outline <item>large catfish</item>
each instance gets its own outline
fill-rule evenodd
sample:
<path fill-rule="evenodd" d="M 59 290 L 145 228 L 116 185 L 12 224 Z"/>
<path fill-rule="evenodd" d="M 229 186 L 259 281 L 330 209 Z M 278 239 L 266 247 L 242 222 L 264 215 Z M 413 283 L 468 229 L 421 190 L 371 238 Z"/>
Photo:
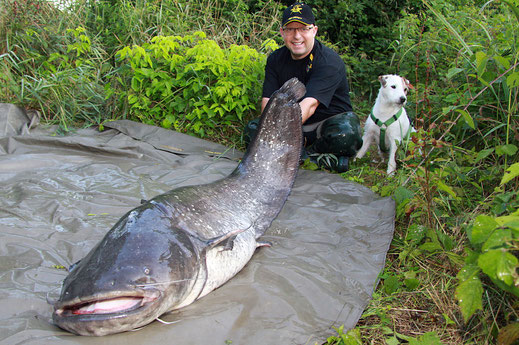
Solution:
<path fill-rule="evenodd" d="M 148 324 L 166 312 L 186 306 L 222 285 L 240 271 L 251 258 L 257 247 L 263 245 L 258 240 L 281 210 L 290 192 L 297 173 L 302 143 L 301 110 L 297 101 L 305 95 L 305 86 L 294 78 L 285 83 L 271 98 L 262 115 L 258 132 L 241 162 L 229 176 L 213 183 L 178 188 L 156 197 L 125 214 L 105 236 L 71 271 L 64 281 L 60 297 L 54 306 L 53 320 L 56 325 L 75 334 L 99 336 L 131 330 Z"/>

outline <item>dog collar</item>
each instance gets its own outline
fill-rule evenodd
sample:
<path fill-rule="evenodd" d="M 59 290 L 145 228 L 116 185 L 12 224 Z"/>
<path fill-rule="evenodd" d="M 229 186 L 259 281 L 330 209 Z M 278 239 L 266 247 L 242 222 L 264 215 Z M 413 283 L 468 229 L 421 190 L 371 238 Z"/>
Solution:
<path fill-rule="evenodd" d="M 373 109 L 371 110 L 370 117 L 375 123 L 376 125 L 380 127 L 379 147 L 381 151 L 385 153 L 389 151 L 385 143 L 385 134 L 387 127 L 388 127 L 396 121 L 397 121 L 401 114 L 402 114 L 403 108 L 399 108 L 401 109 L 395 114 L 387 120 L 384 122 L 374 116 L 373 111 Z"/>

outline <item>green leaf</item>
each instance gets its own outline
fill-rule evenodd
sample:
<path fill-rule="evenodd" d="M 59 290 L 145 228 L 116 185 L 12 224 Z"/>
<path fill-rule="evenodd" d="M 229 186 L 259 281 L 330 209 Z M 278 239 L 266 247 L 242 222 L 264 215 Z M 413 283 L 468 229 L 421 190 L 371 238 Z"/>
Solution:
<path fill-rule="evenodd" d="M 503 185 L 507 183 L 516 177 L 519 176 L 519 163 L 515 163 L 506 169 L 506 170 L 500 183 L 500 185 Z"/>
<path fill-rule="evenodd" d="M 457 198 L 457 196 L 454 190 L 449 186 L 445 184 L 440 180 L 438 180 L 437 183 L 438 188 L 443 191 L 447 193 L 454 198 Z"/>
<path fill-rule="evenodd" d="M 470 264 L 475 266 L 476 268 L 477 266 L 477 260 L 480 254 L 480 253 L 471 249 L 465 246 L 464 251 L 466 255 L 464 260 L 466 264 Z"/>
<path fill-rule="evenodd" d="M 509 156 L 515 156 L 518 150 L 517 146 L 516 146 L 512 144 L 506 144 L 508 145 L 504 145 L 496 146 L 496 155 L 497 153 L 500 157 L 501 156 L 505 154 Z"/>
<path fill-rule="evenodd" d="M 511 202 L 512 198 L 516 195 L 516 192 L 507 192 L 505 193 L 499 194 L 495 196 L 493 201 L 492 204 L 491 211 L 496 215 L 500 215 L 509 209 L 509 207 L 512 207 Z M 501 225 L 502 225 L 499 218 L 496 218 L 496 222 Z"/>
<path fill-rule="evenodd" d="M 437 232 L 438 239 L 442 245 L 442 246 L 445 251 L 449 251 L 453 249 L 454 247 L 454 240 L 448 235 L 444 233 L 440 230 L 435 231 Z"/>
<path fill-rule="evenodd" d="M 476 163 L 484 159 L 490 155 L 490 154 L 494 152 L 494 148 L 489 148 L 491 149 L 487 149 L 479 151 L 476 157 L 475 161 Z"/>
<path fill-rule="evenodd" d="M 484 86 L 489 87 L 490 87 L 489 81 L 484 78 L 485 77 L 487 76 L 487 73 L 484 73 L 484 74 L 477 77 L 477 78 Z"/>
<path fill-rule="evenodd" d="M 504 225 L 505 226 L 509 228 L 513 231 L 515 232 L 519 232 L 519 216 L 518 219 L 513 220 L 505 222 Z"/>
<path fill-rule="evenodd" d="M 495 228 L 499 226 L 495 219 L 489 216 L 481 215 L 476 217 L 469 234 L 469 239 L 472 244 L 480 244 L 485 242 L 493 232 Z"/>
<path fill-rule="evenodd" d="M 362 340 L 360 332 L 358 329 L 353 329 L 347 332 L 348 333 L 343 333 L 343 329 L 339 329 L 339 330 L 336 329 L 340 337 L 341 343 L 339 344 L 348 345 L 362 345 Z"/>
<path fill-rule="evenodd" d="M 464 70 L 463 68 L 450 68 L 447 73 L 446 76 L 449 80 L 453 78 L 453 77 L 461 72 L 465 71 Z"/>
<path fill-rule="evenodd" d="M 138 102 L 138 98 L 137 96 L 133 94 L 129 94 L 128 97 L 128 101 L 130 105 L 134 104 Z"/>
<path fill-rule="evenodd" d="M 494 60 L 495 60 L 500 63 L 502 67 L 503 66 L 504 69 L 509 69 L 510 67 L 510 61 L 509 59 L 499 55 L 495 55 L 497 56 L 494 56 Z"/>
<path fill-rule="evenodd" d="M 414 242 L 418 243 L 422 241 L 426 234 L 426 230 L 425 226 L 417 224 L 413 224 L 408 227 L 408 230 L 406 236 L 406 241 Z"/>
<path fill-rule="evenodd" d="M 390 337 L 386 339 L 386 344 L 389 345 L 399 345 L 400 343 L 400 341 L 394 336 Z"/>
<path fill-rule="evenodd" d="M 170 114 L 166 116 L 161 123 L 162 127 L 167 128 L 167 129 L 171 128 L 175 120 L 174 116 Z"/>
<path fill-rule="evenodd" d="M 482 300 L 483 288 L 480 280 L 478 276 L 479 271 L 480 270 L 471 266 L 469 267 L 465 266 L 458 274 L 458 278 L 461 280 L 455 291 L 455 295 L 466 323 L 477 310 L 482 310 Z M 463 270 L 467 270 L 466 271 L 462 273 Z"/>
<path fill-rule="evenodd" d="M 476 61 L 476 67 L 479 75 L 482 75 L 484 72 L 485 71 L 488 60 L 487 54 L 481 51 L 479 51 L 475 53 Z"/>
<path fill-rule="evenodd" d="M 383 288 L 385 293 L 389 295 L 390 295 L 396 292 L 400 289 L 401 285 L 397 277 L 393 276 L 389 276 L 384 280 L 384 284 Z"/>
<path fill-rule="evenodd" d="M 476 264 L 466 264 L 458 273 L 456 277 L 458 279 L 462 282 L 468 280 L 469 280 L 475 276 L 478 276 L 481 270 L 480 269 Z"/>
<path fill-rule="evenodd" d="M 434 332 L 428 332 L 416 339 L 409 339 L 409 345 L 443 345 L 438 335 Z"/>
<path fill-rule="evenodd" d="M 492 233 L 484 244 L 482 248 L 482 252 L 485 252 L 492 249 L 497 248 L 504 247 L 506 243 L 512 240 L 512 231 L 509 229 L 504 229 L 496 228 Z"/>
<path fill-rule="evenodd" d="M 131 80 L 131 87 L 134 91 L 138 92 L 140 90 L 141 84 L 141 79 L 140 81 L 137 77 L 133 77 Z"/>
<path fill-rule="evenodd" d="M 393 197 L 397 204 L 399 204 L 406 200 L 411 199 L 414 197 L 414 193 L 408 189 L 407 189 L 404 187 L 400 186 L 395 189 Z"/>
<path fill-rule="evenodd" d="M 478 259 L 478 264 L 484 273 L 494 280 L 499 280 L 503 282 L 507 285 L 512 286 L 514 282 L 514 277 L 517 273 L 515 271 L 518 264 L 518 259 L 513 255 L 502 249 L 495 249 L 482 254 Z"/>
<path fill-rule="evenodd" d="M 443 249 L 439 242 L 426 242 L 420 246 L 420 249 L 430 252 L 434 252 L 443 250 Z"/>
<path fill-rule="evenodd" d="M 519 72 L 514 72 L 507 76 L 506 82 L 508 87 L 512 88 L 514 87 L 518 87 L 519 85 Z"/>
<path fill-rule="evenodd" d="M 413 291 L 417 289 L 420 283 L 418 279 L 414 278 L 408 278 L 410 279 L 405 279 L 404 282 L 405 285 L 407 290 L 409 291 Z"/>
<path fill-rule="evenodd" d="M 470 128 L 475 129 L 475 125 L 473 120 L 469 113 L 465 110 L 461 109 L 455 109 L 455 111 L 459 112 L 462 116 L 464 120 Z"/>

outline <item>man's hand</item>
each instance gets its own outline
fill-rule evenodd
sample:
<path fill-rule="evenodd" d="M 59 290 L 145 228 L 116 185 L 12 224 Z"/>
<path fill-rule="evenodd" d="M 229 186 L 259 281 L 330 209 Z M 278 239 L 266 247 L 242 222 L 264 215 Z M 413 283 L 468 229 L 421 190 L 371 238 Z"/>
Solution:
<path fill-rule="evenodd" d="M 316 99 L 311 97 L 306 97 L 299 103 L 302 111 L 302 123 L 304 124 L 314 113 L 320 102 Z M 264 109 L 269 100 L 269 98 L 262 98 L 261 111 L 263 112 Z"/>

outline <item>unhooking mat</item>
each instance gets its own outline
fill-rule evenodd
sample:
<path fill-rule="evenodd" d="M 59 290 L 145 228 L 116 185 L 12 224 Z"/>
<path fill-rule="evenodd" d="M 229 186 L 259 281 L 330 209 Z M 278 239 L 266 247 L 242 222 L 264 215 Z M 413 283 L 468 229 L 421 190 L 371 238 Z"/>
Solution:
<path fill-rule="evenodd" d="M 58 266 L 66 267 L 84 257 L 124 213 L 140 204 L 141 199 L 148 199 L 179 186 L 207 183 L 227 176 L 236 166 L 241 153 L 221 146 L 172 131 L 123 120 L 105 124 L 106 130 L 80 129 L 66 136 L 55 136 L 55 129 L 35 126 L 37 117 L 8 104 L 0 104 L 0 344 L 208 344 L 262 344 L 320 344 L 334 332 L 333 328 L 344 324 L 346 329 L 354 327 L 370 299 L 392 238 L 394 226 L 394 202 L 389 198 L 380 198 L 365 187 L 343 180 L 340 176 L 328 173 L 300 170 L 291 194 L 282 211 L 261 239 L 272 242 L 273 247 L 259 249 L 244 269 L 227 283 L 191 305 L 163 316 L 163 321 L 179 321 L 168 325 L 156 321 L 140 330 L 101 337 L 75 336 L 54 326 L 51 320 L 52 306 L 46 302 L 57 298 L 67 272 Z"/>

